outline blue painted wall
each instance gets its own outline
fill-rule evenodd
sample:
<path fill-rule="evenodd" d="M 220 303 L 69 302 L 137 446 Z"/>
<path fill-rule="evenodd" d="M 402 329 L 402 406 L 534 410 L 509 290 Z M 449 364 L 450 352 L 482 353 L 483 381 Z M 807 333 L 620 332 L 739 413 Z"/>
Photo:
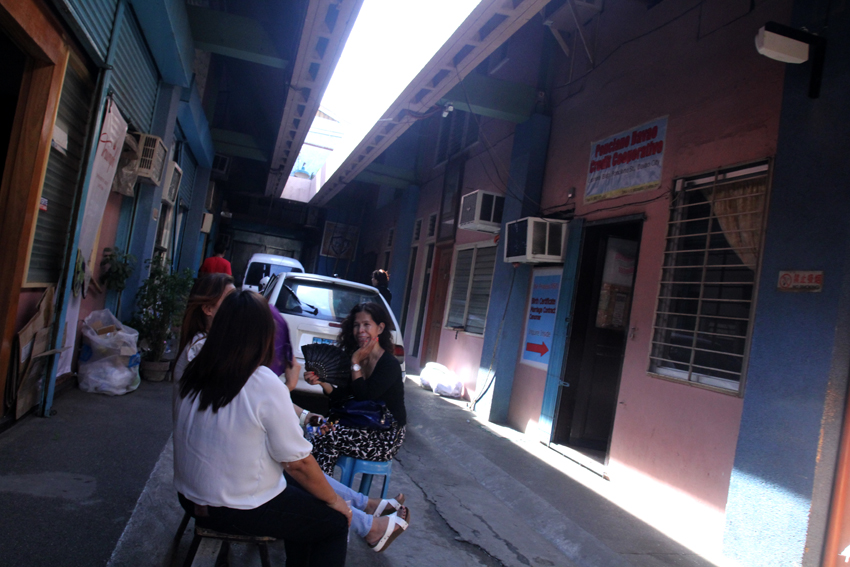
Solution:
<path fill-rule="evenodd" d="M 192 195 L 192 199 L 185 223 L 185 231 L 183 236 L 178 265 L 179 270 L 189 269 L 197 274 L 201 260 L 200 255 L 203 239 L 196 238 L 195 235 L 200 234 L 208 185 L 210 176 L 210 169 L 199 167 L 196 173 L 195 182 Z"/>
<path fill-rule="evenodd" d="M 152 257 L 154 249 L 158 222 L 153 219 L 153 211 L 161 206 L 162 187 L 138 183 L 135 213 L 128 247 L 139 263 L 137 269 L 127 281 L 127 286 L 124 291 L 118 316 L 121 321 L 129 320 L 135 308 L 135 295 L 142 282 L 147 278 L 149 271 L 144 262 Z M 160 136 L 167 148 L 171 149 L 174 143 L 174 131 L 182 89 L 178 87 L 160 83 L 157 104 L 154 115 L 152 134 Z M 173 152 L 169 152 L 169 159 L 173 159 Z"/>
<path fill-rule="evenodd" d="M 787 65 L 779 136 L 758 299 L 740 432 L 728 499 L 724 554 L 747 566 L 819 565 L 835 457 L 834 446 L 822 442 L 832 438 L 842 419 L 828 410 L 835 399 L 844 400 L 848 367 L 847 335 L 850 318 L 848 291 L 850 216 L 850 162 L 846 155 L 850 133 L 850 12 L 839 4 L 829 17 L 829 30 L 824 29 L 827 3 L 813 3 L 796 1 L 793 24 L 828 36 L 826 63 L 820 99 L 807 98 L 811 64 Z M 777 291 L 778 271 L 788 269 L 825 271 L 823 293 L 782 293 Z"/>
<path fill-rule="evenodd" d="M 516 268 L 502 260 L 504 256 L 504 229 L 497 247 L 497 258 L 492 285 L 476 391 L 481 392 L 491 380 L 495 380 L 482 401 L 482 411 L 490 404 L 489 421 L 506 424 L 513 384 L 513 377 L 518 358 L 518 345 L 522 340 L 523 326 L 515 324 L 502 325 L 502 321 L 513 322 L 524 320 L 526 301 L 532 266 L 523 264 Z M 541 197 L 551 121 L 550 117 L 535 114 L 525 122 L 516 126 L 510 162 L 510 172 L 511 194 L 524 197 L 522 202 L 512 195 L 506 195 L 503 217 L 503 227 L 506 222 L 537 214 Z"/>
<path fill-rule="evenodd" d="M 391 276 L 388 287 L 392 295 L 391 307 L 397 319 L 401 319 L 407 275 L 410 268 L 410 253 L 413 241 L 413 232 L 419 203 L 420 187 L 411 185 L 405 192 L 402 198 L 403 202 L 395 228 L 393 250 L 389 272 Z M 404 324 L 399 320 L 399 325 Z"/>

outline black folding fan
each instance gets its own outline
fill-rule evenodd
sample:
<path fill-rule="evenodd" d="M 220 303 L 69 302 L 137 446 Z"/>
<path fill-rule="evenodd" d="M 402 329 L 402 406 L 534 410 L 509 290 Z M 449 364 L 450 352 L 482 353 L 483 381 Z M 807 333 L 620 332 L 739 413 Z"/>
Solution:
<path fill-rule="evenodd" d="M 305 359 L 305 371 L 311 371 L 318 375 L 321 381 L 338 386 L 347 385 L 351 379 L 351 361 L 349 356 L 339 347 L 329 344 L 314 344 L 303 345 L 301 349 Z"/>

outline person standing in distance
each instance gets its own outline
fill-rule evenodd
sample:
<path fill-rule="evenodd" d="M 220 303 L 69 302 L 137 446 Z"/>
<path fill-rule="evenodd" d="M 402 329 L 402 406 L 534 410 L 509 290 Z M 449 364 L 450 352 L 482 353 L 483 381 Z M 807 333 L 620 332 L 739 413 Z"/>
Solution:
<path fill-rule="evenodd" d="M 391 306 L 392 294 L 388 288 L 389 279 L 389 275 L 384 269 L 380 269 L 373 271 L 371 278 L 372 286 L 376 287 L 389 305 Z"/>
<path fill-rule="evenodd" d="M 200 268 L 199 273 L 199 277 L 205 274 L 222 273 L 232 276 L 231 263 L 223 257 L 226 250 L 226 245 L 223 239 L 218 239 L 215 244 L 214 249 L 214 255 L 205 259 Z"/>

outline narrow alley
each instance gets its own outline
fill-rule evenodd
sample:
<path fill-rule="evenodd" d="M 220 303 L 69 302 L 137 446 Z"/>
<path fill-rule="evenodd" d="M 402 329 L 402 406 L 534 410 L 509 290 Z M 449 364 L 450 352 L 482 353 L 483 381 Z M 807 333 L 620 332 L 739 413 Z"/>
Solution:
<path fill-rule="evenodd" d="M 412 514 L 412 528 L 378 556 L 357 537 L 351 537 L 348 566 L 467 567 L 537 566 L 582 567 L 692 567 L 713 565 L 626 513 L 605 498 L 610 483 L 540 444 L 529 444 L 509 429 L 481 425 L 462 404 L 433 395 L 408 379 L 406 388 L 410 425 L 409 435 L 393 467 L 390 492 L 404 492 Z M 173 557 L 171 545 L 182 516 L 172 484 L 169 406 L 171 383 L 144 383 L 137 392 L 117 398 L 93 397 L 72 389 L 57 397 L 56 415 L 49 420 L 31 416 L 0 439 L 0 526 L 6 535 L 0 542 L 2 565 L 48 565 L 129 567 L 182 565 L 191 536 L 192 523 Z M 259 564 L 254 546 L 232 546 L 232 566 L 237 567 Z M 194 566 L 214 565 L 218 547 L 208 539 L 201 545 Z M 272 565 L 282 565 L 285 555 L 281 544 L 270 545 Z"/>

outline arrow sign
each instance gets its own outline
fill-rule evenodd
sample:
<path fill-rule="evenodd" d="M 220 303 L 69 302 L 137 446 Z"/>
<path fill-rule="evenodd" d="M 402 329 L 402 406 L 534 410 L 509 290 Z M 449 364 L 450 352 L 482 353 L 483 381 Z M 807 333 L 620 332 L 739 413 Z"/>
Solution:
<path fill-rule="evenodd" d="M 546 354 L 549 350 L 543 341 L 542 344 L 530 343 L 526 343 L 526 350 L 535 353 L 539 353 L 541 357 Z"/>

